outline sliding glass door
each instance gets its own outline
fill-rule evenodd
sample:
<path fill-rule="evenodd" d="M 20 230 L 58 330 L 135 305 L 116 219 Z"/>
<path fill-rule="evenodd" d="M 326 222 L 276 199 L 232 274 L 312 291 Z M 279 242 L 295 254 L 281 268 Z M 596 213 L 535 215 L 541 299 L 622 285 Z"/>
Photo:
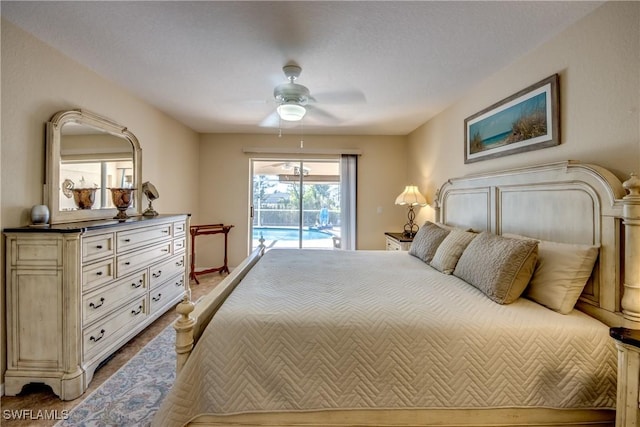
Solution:
<path fill-rule="evenodd" d="M 266 245 L 281 248 L 299 248 L 332 249 L 339 244 L 341 235 L 341 216 L 340 161 L 336 159 L 325 160 L 275 159 L 252 160 L 252 212 L 251 231 L 252 251 L 259 243 L 260 239 L 264 240 Z"/>

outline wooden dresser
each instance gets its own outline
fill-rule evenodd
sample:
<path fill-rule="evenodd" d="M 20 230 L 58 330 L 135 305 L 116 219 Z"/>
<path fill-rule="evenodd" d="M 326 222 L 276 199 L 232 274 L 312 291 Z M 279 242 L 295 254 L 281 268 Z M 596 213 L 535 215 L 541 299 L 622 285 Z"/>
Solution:
<path fill-rule="evenodd" d="M 124 221 L 104 220 L 59 224 L 44 228 L 23 227 L 5 230 L 6 242 L 7 358 L 7 370 L 5 374 L 5 395 L 17 395 L 26 384 L 33 382 L 48 384 L 62 400 L 75 399 L 85 391 L 93 376 L 96 367 L 115 351 L 179 301 L 188 287 L 187 231 L 189 227 L 189 215 L 162 215 L 154 217 L 133 217 Z"/>

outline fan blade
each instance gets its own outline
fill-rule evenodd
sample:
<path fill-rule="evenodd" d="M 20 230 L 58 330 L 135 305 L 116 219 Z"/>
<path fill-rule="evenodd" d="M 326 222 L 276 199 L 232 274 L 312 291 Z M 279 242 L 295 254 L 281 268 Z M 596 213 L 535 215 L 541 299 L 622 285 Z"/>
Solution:
<path fill-rule="evenodd" d="M 275 110 L 259 123 L 259 127 L 264 127 L 286 129 L 294 128 L 298 126 L 299 122 L 281 120 L 276 111 Z"/>
<path fill-rule="evenodd" d="M 366 103 L 366 99 L 365 94 L 358 90 L 348 90 L 346 91 L 338 91 L 315 93 L 313 95 L 314 100 L 320 103 L 333 104 L 345 104 Z"/>
<path fill-rule="evenodd" d="M 261 127 L 278 127 L 280 124 L 280 119 L 276 111 L 274 111 L 270 114 L 264 119 L 262 121 L 259 125 Z"/>
<path fill-rule="evenodd" d="M 332 114 L 323 109 L 317 107 L 313 105 L 307 105 L 306 107 L 308 115 L 313 116 L 313 117 L 326 122 L 338 123 L 342 121 Z"/>

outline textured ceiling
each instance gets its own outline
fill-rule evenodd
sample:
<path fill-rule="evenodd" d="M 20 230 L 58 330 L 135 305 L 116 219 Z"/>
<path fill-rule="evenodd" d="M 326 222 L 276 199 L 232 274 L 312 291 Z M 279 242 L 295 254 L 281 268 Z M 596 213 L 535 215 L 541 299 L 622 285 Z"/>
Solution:
<path fill-rule="evenodd" d="M 115 2 L 1 1 L 1 15 L 107 79 L 113 81 L 198 132 L 228 132 L 261 133 L 274 132 L 280 124 L 274 118 L 273 87 L 286 81 L 281 67 L 292 60 L 304 69 L 297 83 L 307 86 L 317 101 L 303 122 L 305 134 L 353 134 L 406 135 L 481 81 L 548 40 L 599 6 L 603 2 L 555 1 L 450 1 L 355 1 L 252 2 L 244 1 L 121 1 Z M 300 126 L 284 122 L 283 129 Z"/>

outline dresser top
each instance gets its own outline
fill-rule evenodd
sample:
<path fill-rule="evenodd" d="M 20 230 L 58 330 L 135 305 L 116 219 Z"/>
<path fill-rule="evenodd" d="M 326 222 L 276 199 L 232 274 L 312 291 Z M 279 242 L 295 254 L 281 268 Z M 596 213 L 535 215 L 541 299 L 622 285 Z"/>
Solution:
<path fill-rule="evenodd" d="M 12 228 L 7 228 L 3 230 L 6 233 L 45 233 L 49 232 L 54 233 L 73 233 L 84 232 L 90 230 L 100 229 L 114 227 L 125 225 L 130 225 L 148 223 L 151 225 L 155 222 L 161 222 L 169 219 L 190 216 L 190 214 L 164 214 L 151 217 L 145 216 L 133 216 L 123 220 L 110 219 L 102 220 L 81 221 L 75 222 L 55 224 L 47 224 L 43 226 L 28 226 Z"/>

